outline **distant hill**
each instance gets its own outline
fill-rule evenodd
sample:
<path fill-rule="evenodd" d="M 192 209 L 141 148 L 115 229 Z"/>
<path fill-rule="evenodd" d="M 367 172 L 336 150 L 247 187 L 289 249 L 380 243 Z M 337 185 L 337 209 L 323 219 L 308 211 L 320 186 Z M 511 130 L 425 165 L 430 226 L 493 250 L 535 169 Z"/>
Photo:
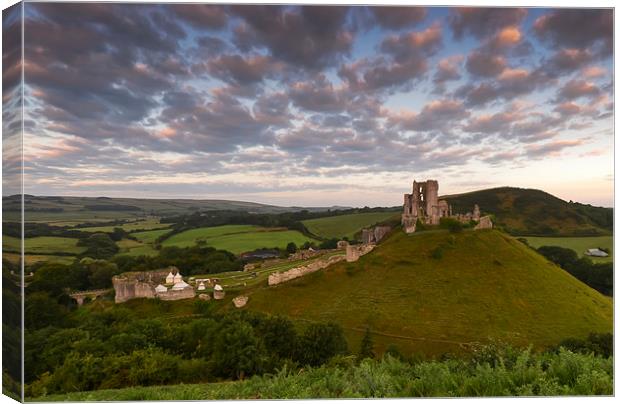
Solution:
<path fill-rule="evenodd" d="M 454 195 L 443 196 L 451 205 L 454 213 L 464 213 L 472 210 L 476 202 L 483 213 L 495 215 L 495 224 L 514 235 L 551 235 L 570 236 L 604 235 L 611 234 L 613 227 L 613 209 L 593 206 L 574 202 L 567 202 L 541 190 L 509 187 L 501 187 Z"/>
<path fill-rule="evenodd" d="M 102 220 L 127 219 L 150 215 L 161 216 L 170 216 L 208 210 L 236 210 L 257 213 L 277 213 L 302 210 L 317 211 L 334 210 L 336 207 L 285 207 L 249 202 L 225 200 L 165 199 L 91 197 L 41 196 L 25 195 L 24 202 L 26 221 L 73 221 L 97 219 Z M 20 209 L 20 195 L 3 197 L 3 213 L 8 220 L 17 220 Z"/>
<path fill-rule="evenodd" d="M 250 294 L 247 309 L 288 316 L 301 322 L 316 321 L 334 321 L 342 325 L 352 347 L 356 350 L 367 326 L 372 330 L 376 348 L 380 351 L 395 343 L 404 352 L 419 352 L 429 355 L 439 355 L 446 352 L 462 352 L 470 342 L 488 343 L 490 338 L 523 346 L 531 344 L 537 349 L 557 343 L 568 337 L 585 337 L 591 332 L 611 332 L 613 325 L 612 300 L 587 286 L 512 237 L 496 230 L 470 231 L 454 234 L 444 231 L 420 232 L 409 236 L 397 229 L 373 251 L 354 263 L 338 263 L 326 270 L 274 287 L 265 287 Z"/>

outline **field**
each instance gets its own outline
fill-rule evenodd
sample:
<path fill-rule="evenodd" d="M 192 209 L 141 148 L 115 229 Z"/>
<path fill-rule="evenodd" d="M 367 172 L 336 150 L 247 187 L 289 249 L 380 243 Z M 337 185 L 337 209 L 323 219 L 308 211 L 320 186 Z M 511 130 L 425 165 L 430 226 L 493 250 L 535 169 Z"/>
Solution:
<path fill-rule="evenodd" d="M 76 255 L 84 252 L 86 248 L 77 246 L 78 239 L 62 237 L 55 237 L 41 236 L 43 237 L 25 238 L 25 253 L 29 255 L 53 255 L 63 253 Z M 3 235 L 3 247 L 4 251 L 13 252 L 19 252 L 20 248 L 20 239 L 14 237 Z"/>
<path fill-rule="evenodd" d="M 150 219 L 140 220 L 135 221 L 115 226 L 104 226 L 90 227 L 78 228 L 78 230 L 88 232 L 99 232 L 110 233 L 114 231 L 114 228 L 120 227 L 127 232 L 142 230 L 146 231 L 151 230 L 160 229 L 164 229 L 170 227 L 170 223 L 160 223 L 158 218 L 151 218 Z"/>
<path fill-rule="evenodd" d="M 75 258 L 76 257 L 70 256 L 40 255 L 25 255 L 25 265 L 29 266 L 39 262 L 50 262 L 63 264 L 67 265 L 72 263 Z M 16 253 L 5 253 L 1 256 L 14 264 L 18 264 L 19 262 L 20 255 Z"/>
<path fill-rule="evenodd" d="M 120 219 L 142 219 L 149 216 L 169 216 L 193 213 L 197 211 L 214 210 L 235 210 L 262 213 L 273 213 L 293 211 L 305 209 L 313 211 L 323 211 L 329 208 L 317 207 L 303 208 L 283 207 L 240 201 L 218 200 L 166 199 L 149 199 L 127 198 L 48 196 L 41 196 L 25 195 L 25 220 L 29 222 L 44 222 L 49 224 L 66 225 L 73 225 L 88 222 L 106 221 Z M 20 221 L 21 197 L 15 194 L 14 196 L 3 197 L 3 216 L 5 221 Z"/>
<path fill-rule="evenodd" d="M 276 247 L 285 248 L 290 241 L 300 245 L 308 241 L 314 241 L 297 231 L 278 229 L 264 228 L 256 226 L 246 225 L 225 225 L 227 226 L 208 227 L 189 230 L 175 235 L 165 240 L 162 244 L 165 247 L 175 246 L 180 247 L 187 247 L 195 245 L 198 242 L 206 242 L 206 245 L 214 247 L 218 249 L 224 249 L 236 254 L 264 247 Z"/>
<path fill-rule="evenodd" d="M 596 248 L 600 247 L 609 249 L 611 253 L 608 257 L 589 257 L 594 262 L 613 262 L 613 236 L 601 236 L 597 237 L 525 237 L 531 247 L 538 248 L 542 246 L 557 246 L 574 250 L 579 256 L 584 256 L 585 251 L 590 248 Z"/>
<path fill-rule="evenodd" d="M 567 337 L 583 337 L 592 332 L 610 332 L 612 328 L 612 300 L 590 288 L 511 237 L 496 231 L 466 232 L 455 234 L 440 232 L 420 233 L 410 236 L 398 232 L 356 263 L 338 263 L 326 270 L 271 288 L 265 287 L 250 294 L 248 309 L 289 316 L 298 321 L 335 321 L 344 326 L 349 343 L 358 344 L 367 326 L 372 330 L 377 348 L 381 350 L 391 343 L 397 344 L 406 353 L 420 352 L 429 355 L 437 355 L 447 351 L 462 352 L 471 342 L 486 342 L 490 339 L 499 339 L 516 345 L 542 347 L 554 344 Z"/>
<path fill-rule="evenodd" d="M 306 220 L 302 222 L 310 232 L 315 235 L 324 238 L 341 238 L 346 237 L 353 239 L 354 234 L 363 228 L 381 222 L 398 215 L 396 212 L 375 212 L 371 213 L 362 213 L 336 216 Z"/>

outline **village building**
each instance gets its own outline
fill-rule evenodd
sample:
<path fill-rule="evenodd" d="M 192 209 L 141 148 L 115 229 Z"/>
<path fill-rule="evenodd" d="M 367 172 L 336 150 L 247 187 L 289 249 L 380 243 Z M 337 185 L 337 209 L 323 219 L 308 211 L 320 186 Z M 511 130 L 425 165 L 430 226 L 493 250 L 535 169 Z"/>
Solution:
<path fill-rule="evenodd" d="M 586 255 L 596 257 L 608 257 L 609 254 L 604 251 L 603 251 L 598 248 L 590 248 L 592 249 L 588 249 L 585 253 Z"/>
<path fill-rule="evenodd" d="M 127 272 L 113 277 L 112 281 L 115 293 L 115 302 L 120 303 L 137 298 L 158 298 L 162 300 L 178 300 L 192 298 L 196 295 L 193 287 L 182 280 L 182 276 L 176 267 L 171 267 L 165 270 L 138 272 Z M 164 286 L 173 284 L 171 288 Z"/>
<path fill-rule="evenodd" d="M 213 298 L 217 300 L 219 300 L 223 299 L 225 295 L 225 291 L 224 291 L 222 286 L 218 284 L 217 283 L 214 287 Z"/>

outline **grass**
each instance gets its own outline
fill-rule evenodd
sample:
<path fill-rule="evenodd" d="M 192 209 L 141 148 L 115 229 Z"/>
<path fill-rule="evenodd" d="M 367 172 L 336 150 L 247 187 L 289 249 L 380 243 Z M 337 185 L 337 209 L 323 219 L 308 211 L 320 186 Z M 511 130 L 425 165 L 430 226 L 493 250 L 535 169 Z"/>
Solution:
<path fill-rule="evenodd" d="M 285 248 L 290 241 L 300 245 L 308 241 L 314 241 L 297 231 L 278 229 L 264 228 L 256 226 L 246 225 L 225 225 L 227 226 L 208 227 L 189 230 L 175 235 L 165 240 L 162 244 L 165 247 L 175 246 L 182 247 L 186 247 L 194 245 L 200 241 L 206 241 L 206 245 L 214 247 L 218 249 L 224 249 L 237 254 L 265 247 L 276 247 Z"/>
<path fill-rule="evenodd" d="M 158 254 L 158 251 L 154 248 L 152 244 L 128 239 L 123 239 L 115 243 L 118 245 L 119 249 L 118 255 L 143 256 L 154 256 Z"/>
<path fill-rule="evenodd" d="M 70 256 L 41 255 L 25 255 L 25 266 L 29 266 L 39 262 L 50 262 L 63 264 L 67 265 L 72 263 L 76 257 Z M 19 262 L 20 255 L 16 253 L 7 253 L 3 253 L 3 258 L 17 265 Z"/>
<path fill-rule="evenodd" d="M 404 352 L 437 355 L 446 352 L 462 352 L 469 343 L 498 339 L 517 345 L 533 344 L 537 348 L 554 344 L 567 337 L 584 337 L 591 332 L 610 332 L 612 328 L 612 300 L 593 290 L 515 239 L 497 231 L 469 231 L 458 234 L 440 232 L 408 236 L 399 231 L 355 263 L 338 263 L 326 270 L 274 287 L 264 287 L 251 293 L 247 309 L 288 316 L 299 321 L 336 321 L 343 326 L 350 344 L 357 346 L 367 326 L 372 330 L 379 352 L 392 342 Z M 431 257 L 439 245 L 443 252 L 439 260 Z"/>
<path fill-rule="evenodd" d="M 298 371 L 283 369 L 272 375 L 256 376 L 243 381 L 125 388 L 51 395 L 25 400 L 29 402 L 40 401 L 106 401 L 171 400 L 282 399 L 436 397 L 554 396 L 613 395 L 613 358 L 604 358 L 562 350 L 553 354 L 534 354 L 524 350 L 517 354 L 513 364 L 493 366 L 488 362 L 476 364 L 456 359 L 450 359 L 439 362 L 426 361 L 410 364 L 388 357 L 381 360 L 366 360 L 354 365 L 351 360 L 344 359 L 341 366 L 326 366 Z"/>
<path fill-rule="evenodd" d="M 112 233 L 115 228 L 119 227 L 123 229 L 128 232 L 143 230 L 145 231 L 157 229 L 164 229 L 170 227 L 171 223 L 160 223 L 158 218 L 149 218 L 151 219 L 140 220 L 122 224 L 123 225 L 111 226 L 106 226 L 88 227 L 76 229 L 85 232 L 97 232 Z"/>
<path fill-rule="evenodd" d="M 395 212 L 375 212 L 371 213 L 362 213 L 336 216 L 306 220 L 302 222 L 310 232 L 317 236 L 324 238 L 341 238 L 346 237 L 353 239 L 354 234 L 363 228 L 386 220 L 397 215 Z"/>
<path fill-rule="evenodd" d="M 513 234 L 536 236 L 579 236 L 610 235 L 613 230 L 613 209 L 567 202 L 541 190 L 506 187 L 501 187 L 442 197 L 446 199 L 456 213 L 464 213 L 473 209 L 474 204 L 478 204 L 483 214 L 494 214 L 494 224 Z"/>
<path fill-rule="evenodd" d="M 544 246 L 556 246 L 574 250 L 579 256 L 585 256 L 585 251 L 590 248 L 594 248 L 601 247 L 609 249 L 611 253 L 608 257 L 595 257 L 587 256 L 594 262 L 613 262 L 613 236 L 600 236 L 596 237 L 525 237 L 531 247 L 537 248 Z"/>
<path fill-rule="evenodd" d="M 84 252 L 86 248 L 77 246 L 78 239 L 61 237 L 40 236 L 42 237 L 26 238 L 25 241 L 25 254 L 32 255 L 54 255 L 60 253 L 64 253 L 76 255 Z M 10 252 L 20 252 L 20 239 L 14 237 L 3 235 L 3 250 Z"/>

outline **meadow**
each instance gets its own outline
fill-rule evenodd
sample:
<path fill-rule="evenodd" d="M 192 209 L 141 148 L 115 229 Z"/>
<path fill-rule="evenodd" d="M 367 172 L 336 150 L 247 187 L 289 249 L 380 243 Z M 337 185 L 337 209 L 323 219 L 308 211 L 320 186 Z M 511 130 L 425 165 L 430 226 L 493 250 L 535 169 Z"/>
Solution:
<path fill-rule="evenodd" d="M 236 254 L 253 250 L 264 247 L 271 248 L 275 247 L 284 248 L 289 242 L 293 242 L 297 245 L 301 245 L 307 242 L 313 242 L 314 240 L 297 231 L 282 229 L 265 228 L 251 225 L 224 225 L 226 226 L 208 227 L 188 230 L 178 234 L 174 235 L 163 242 L 161 246 L 168 247 L 174 246 L 181 247 L 188 247 L 203 242 L 208 246 L 226 250 Z"/>
<path fill-rule="evenodd" d="M 398 215 L 398 213 L 392 212 L 373 212 L 371 213 L 362 213 L 334 216 L 315 219 L 305 220 L 302 222 L 311 233 L 317 236 L 328 239 L 335 238 L 341 238 L 346 237 L 353 240 L 354 234 L 363 228 L 386 220 Z"/>
<path fill-rule="evenodd" d="M 532 247 L 537 248 L 544 246 L 554 246 L 566 248 L 574 250 L 580 257 L 585 256 L 585 252 L 587 249 L 600 247 L 608 249 L 612 253 L 607 257 L 595 257 L 587 256 L 594 262 L 613 262 L 613 236 L 598 236 L 596 237 L 524 237 Z"/>
<path fill-rule="evenodd" d="M 360 341 L 369 326 L 380 352 L 395 343 L 403 352 L 436 355 L 447 351 L 462 352 L 469 344 L 497 339 L 517 345 L 547 346 L 567 337 L 582 337 L 590 332 L 609 332 L 612 328 L 612 300 L 593 290 L 515 239 L 497 231 L 466 231 L 459 234 L 438 231 L 431 233 L 423 232 L 408 236 L 401 232 L 396 233 L 356 263 L 338 263 L 327 269 L 275 287 L 265 287 L 250 293 L 247 309 L 287 316 L 298 321 L 335 321 L 342 325 L 349 341 Z"/>
<path fill-rule="evenodd" d="M 41 237 L 26 238 L 24 242 L 25 246 L 25 254 L 32 255 L 53 255 L 58 254 L 77 255 L 85 251 L 85 247 L 78 247 L 77 244 L 78 240 L 72 238 L 43 236 Z M 20 252 L 20 238 L 3 235 L 3 247 L 5 251 L 12 252 Z"/>
<path fill-rule="evenodd" d="M 164 229 L 170 227 L 171 223 L 160 223 L 159 218 L 151 218 L 143 220 L 139 220 L 121 224 L 122 225 L 106 226 L 84 227 L 76 229 L 85 232 L 97 232 L 112 233 L 115 228 L 121 228 L 129 233 L 138 231 L 142 230 L 145 231 L 159 229 Z"/>

